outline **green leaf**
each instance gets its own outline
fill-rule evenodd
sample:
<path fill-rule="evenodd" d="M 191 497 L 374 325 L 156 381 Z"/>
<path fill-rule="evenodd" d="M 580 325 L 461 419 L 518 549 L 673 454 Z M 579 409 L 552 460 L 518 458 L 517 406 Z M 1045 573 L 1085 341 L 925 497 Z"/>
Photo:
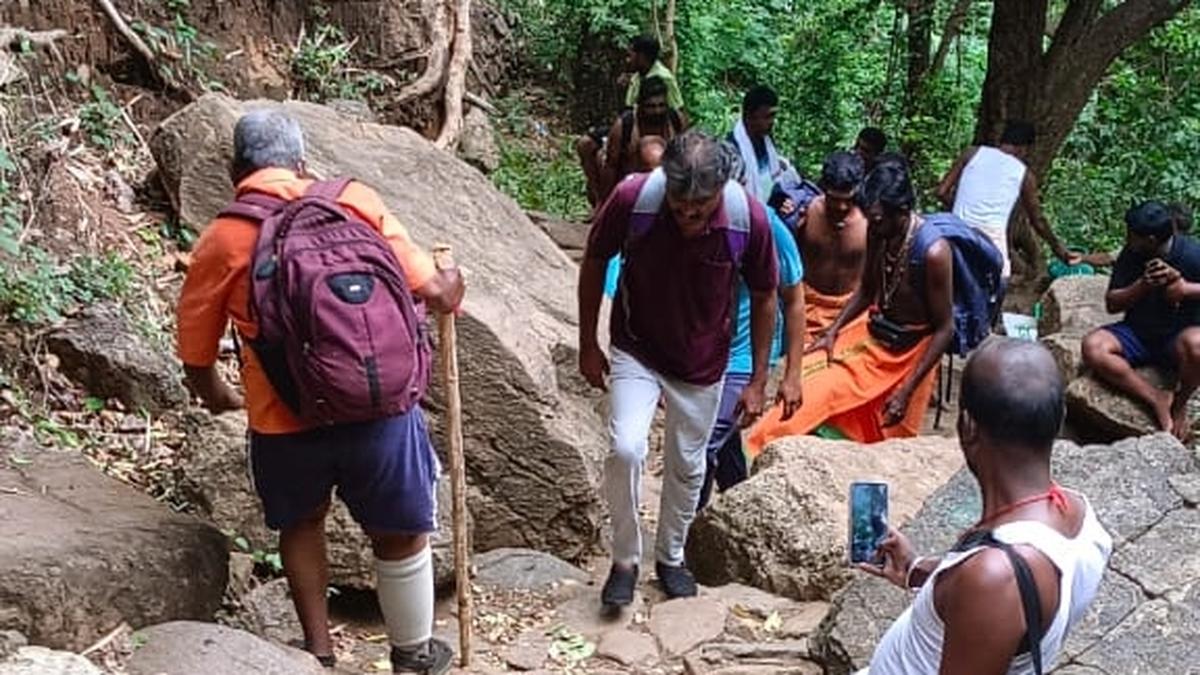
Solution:
<path fill-rule="evenodd" d="M 246 538 L 242 536 L 237 536 L 234 540 L 234 544 L 240 549 L 245 552 L 250 550 L 250 546 Z"/>
<path fill-rule="evenodd" d="M 87 412 L 96 413 L 103 411 L 106 407 L 105 400 L 101 398 L 93 396 L 89 396 L 84 399 L 84 407 Z"/>

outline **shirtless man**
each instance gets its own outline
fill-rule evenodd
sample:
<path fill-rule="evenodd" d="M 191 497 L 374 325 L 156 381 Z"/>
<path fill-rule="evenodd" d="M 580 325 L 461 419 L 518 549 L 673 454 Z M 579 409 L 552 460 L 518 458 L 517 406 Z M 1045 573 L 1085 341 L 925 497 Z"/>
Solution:
<path fill-rule="evenodd" d="M 775 438 L 808 434 L 826 423 L 851 440 L 869 444 L 889 438 L 917 436 L 935 384 L 935 368 L 954 337 L 952 278 L 954 264 L 951 245 L 934 226 L 922 232 L 925 218 L 915 210 L 915 196 L 908 174 L 900 166 L 882 165 L 869 174 L 858 192 L 857 203 L 868 221 L 869 240 L 861 283 L 831 328 L 810 349 L 804 360 L 803 405 L 790 419 L 783 419 L 783 406 L 775 405 L 751 431 L 746 445 L 752 459 Z"/>
<path fill-rule="evenodd" d="M 863 263 L 867 247 L 867 221 L 854 201 L 864 175 L 863 162 L 857 155 L 849 152 L 837 152 L 828 157 L 823 167 L 819 184 L 823 193 L 809 204 L 806 215 L 800 222 L 797 237 L 808 270 L 804 285 L 806 316 L 806 343 L 810 344 L 823 335 L 834 322 L 855 291 L 862 275 Z"/>
<path fill-rule="evenodd" d="M 687 122 L 679 111 L 670 107 L 667 82 L 657 77 L 648 77 L 641 84 L 636 111 L 624 113 L 615 120 L 609 133 L 605 149 L 605 159 L 601 171 L 599 196 L 602 204 L 619 180 L 631 173 L 646 172 L 654 169 L 666 143 L 686 129 Z"/>

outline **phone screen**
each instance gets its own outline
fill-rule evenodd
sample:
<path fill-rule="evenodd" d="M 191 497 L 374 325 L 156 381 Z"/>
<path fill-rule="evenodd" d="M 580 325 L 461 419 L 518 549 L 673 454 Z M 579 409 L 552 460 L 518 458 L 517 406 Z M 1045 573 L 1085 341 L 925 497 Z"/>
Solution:
<path fill-rule="evenodd" d="M 849 551 L 851 563 L 865 563 L 876 564 L 880 561 L 876 560 L 878 546 L 887 535 L 888 493 L 888 484 L 880 482 L 853 482 L 850 487 L 850 534 Z"/>

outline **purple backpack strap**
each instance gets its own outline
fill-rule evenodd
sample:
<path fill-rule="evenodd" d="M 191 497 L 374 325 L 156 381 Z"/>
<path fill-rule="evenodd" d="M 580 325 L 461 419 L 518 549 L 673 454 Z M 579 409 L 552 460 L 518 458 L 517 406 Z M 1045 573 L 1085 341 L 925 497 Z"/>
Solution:
<path fill-rule="evenodd" d="M 751 228 L 751 206 L 745 189 L 735 181 L 728 181 L 724 188 L 723 205 L 729 222 L 726 231 L 726 236 L 730 257 L 736 267 L 740 268 L 743 257 L 748 245 Z M 625 244 L 626 251 L 630 244 L 646 234 L 654 224 L 665 200 L 666 188 L 666 178 L 663 169 L 659 168 L 650 173 L 639 192 L 631 216 Z"/>
<path fill-rule="evenodd" d="M 217 217 L 236 217 L 258 222 L 264 221 L 276 211 L 287 203 L 284 199 L 257 192 L 247 192 L 240 195 L 219 213 Z"/>
<path fill-rule="evenodd" d="M 314 182 L 309 186 L 305 192 L 305 196 L 309 196 L 323 198 L 332 201 L 336 201 L 341 195 L 349 184 L 354 179 L 347 177 L 341 177 L 334 179 Z"/>

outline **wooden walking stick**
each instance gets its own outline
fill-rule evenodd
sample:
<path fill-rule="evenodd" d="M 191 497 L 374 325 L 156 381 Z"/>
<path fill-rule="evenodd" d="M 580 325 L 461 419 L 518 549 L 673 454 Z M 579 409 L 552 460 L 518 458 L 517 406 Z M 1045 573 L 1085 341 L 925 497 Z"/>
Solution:
<path fill-rule="evenodd" d="M 459 613 L 459 651 L 461 668 L 468 668 L 471 658 L 471 638 L 473 618 L 467 525 L 466 485 L 462 425 L 462 406 L 459 383 L 455 313 L 438 314 L 439 352 L 446 398 L 445 423 L 452 497 L 453 544 L 457 597 Z M 455 267 L 450 247 L 446 245 L 436 245 L 433 250 L 434 260 L 439 271 Z"/>

